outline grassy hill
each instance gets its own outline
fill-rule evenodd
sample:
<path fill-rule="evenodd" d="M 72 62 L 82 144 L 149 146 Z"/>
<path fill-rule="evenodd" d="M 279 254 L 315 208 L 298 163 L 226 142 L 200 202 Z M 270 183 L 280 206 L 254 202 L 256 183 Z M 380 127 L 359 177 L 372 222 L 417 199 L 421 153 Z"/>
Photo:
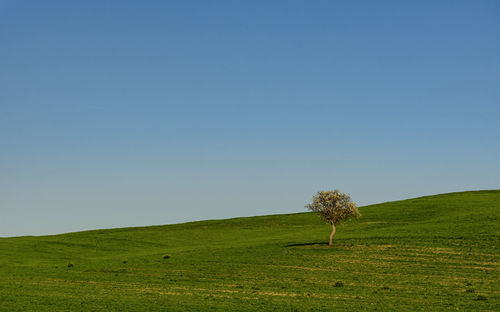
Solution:
<path fill-rule="evenodd" d="M 425 310 L 500 311 L 500 190 L 445 194 L 361 207 L 362 218 L 338 228 L 332 249 L 326 246 L 330 228 L 311 213 L 304 213 L 196 222 L 172 225 L 88 231 L 53 236 L 0 238 L 0 311 L 185 311 L 194 310 L 247 311 L 288 311 Z"/>

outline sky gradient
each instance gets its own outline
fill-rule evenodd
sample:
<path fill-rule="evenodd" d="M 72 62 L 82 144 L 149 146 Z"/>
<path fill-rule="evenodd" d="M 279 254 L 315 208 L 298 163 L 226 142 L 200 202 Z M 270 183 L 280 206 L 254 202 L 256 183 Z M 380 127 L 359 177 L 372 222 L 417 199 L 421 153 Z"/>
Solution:
<path fill-rule="evenodd" d="M 500 1 L 244 1 L 0 1 L 0 236 L 51 234 L 89 229 L 160 224 L 228 217 L 300 212 L 316 190 L 337 188 L 348 193 L 360 205 L 453 191 L 500 188 Z"/>

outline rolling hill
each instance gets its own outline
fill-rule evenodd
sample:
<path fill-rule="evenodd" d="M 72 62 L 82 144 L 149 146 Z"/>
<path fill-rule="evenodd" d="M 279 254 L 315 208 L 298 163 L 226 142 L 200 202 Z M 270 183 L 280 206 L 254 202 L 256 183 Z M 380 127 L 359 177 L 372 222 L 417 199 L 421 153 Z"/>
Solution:
<path fill-rule="evenodd" d="M 500 311 L 500 190 L 442 194 L 360 207 L 361 219 L 339 227 L 332 248 L 326 246 L 330 228 L 311 213 L 276 215 L 195 222 L 171 225 L 87 231 L 51 236 L 0 238 L 0 311 L 197 311 L 201 310 L 240 311 L 354 311 L 363 310 L 396 311 L 425 310 Z"/>

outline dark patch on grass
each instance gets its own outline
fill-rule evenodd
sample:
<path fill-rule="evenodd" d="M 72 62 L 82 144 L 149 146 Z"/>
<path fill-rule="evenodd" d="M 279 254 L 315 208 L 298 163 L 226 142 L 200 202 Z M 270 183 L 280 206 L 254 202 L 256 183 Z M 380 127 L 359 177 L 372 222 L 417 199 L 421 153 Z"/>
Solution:
<path fill-rule="evenodd" d="M 100 272 L 107 273 L 126 273 L 129 272 L 125 269 L 112 270 L 108 269 L 101 269 Z"/>
<path fill-rule="evenodd" d="M 125 264 L 127 263 L 127 260 L 123 260 L 122 263 Z"/>
<path fill-rule="evenodd" d="M 390 287 L 386 286 L 381 287 L 382 290 L 391 290 Z"/>
<path fill-rule="evenodd" d="M 75 266 L 71 263 L 68 263 L 67 267 L 70 268 Z"/>
<path fill-rule="evenodd" d="M 171 257 L 169 255 L 165 255 L 164 254 L 163 259 L 168 259 Z"/>
<path fill-rule="evenodd" d="M 341 282 L 336 282 L 334 285 L 334 287 L 342 287 L 345 285 Z"/>
<path fill-rule="evenodd" d="M 470 293 L 474 293 L 474 289 L 466 289 L 466 291 L 464 292 Z"/>
<path fill-rule="evenodd" d="M 486 296 L 478 295 L 476 299 L 474 300 L 479 301 L 486 301 L 487 299 L 487 297 Z"/>

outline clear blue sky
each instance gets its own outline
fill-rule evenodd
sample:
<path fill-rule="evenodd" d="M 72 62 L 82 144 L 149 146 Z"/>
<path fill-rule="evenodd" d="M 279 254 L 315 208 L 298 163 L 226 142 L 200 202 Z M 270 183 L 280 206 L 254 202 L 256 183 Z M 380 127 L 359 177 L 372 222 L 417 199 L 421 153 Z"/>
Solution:
<path fill-rule="evenodd" d="M 316 190 L 337 188 L 348 193 L 361 205 L 452 191 L 500 188 L 500 1 L 108 1 L 0 1 L 0 236 L 59 233 L 87 229 L 172 223 L 214 218 L 300 212 Z"/>

